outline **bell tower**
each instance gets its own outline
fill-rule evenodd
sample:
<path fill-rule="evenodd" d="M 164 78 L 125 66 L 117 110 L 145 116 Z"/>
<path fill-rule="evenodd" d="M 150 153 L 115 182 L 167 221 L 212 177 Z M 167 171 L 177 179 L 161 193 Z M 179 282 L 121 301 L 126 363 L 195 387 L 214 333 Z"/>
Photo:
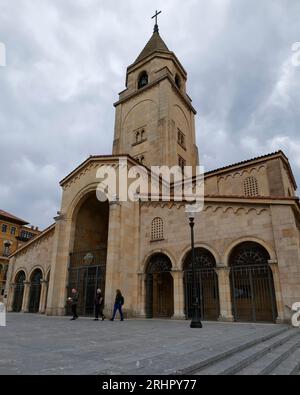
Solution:
<path fill-rule="evenodd" d="M 113 154 L 117 155 L 128 154 L 147 166 L 168 166 L 181 165 L 196 166 L 198 162 L 198 152 L 195 139 L 195 117 L 196 112 L 192 105 L 192 101 L 186 92 L 187 73 L 174 53 L 170 51 L 160 35 L 157 22 L 157 11 L 156 13 L 156 22 L 152 36 L 136 60 L 127 68 L 126 81 L 126 89 L 119 94 L 119 100 L 114 104 L 116 111 Z"/>

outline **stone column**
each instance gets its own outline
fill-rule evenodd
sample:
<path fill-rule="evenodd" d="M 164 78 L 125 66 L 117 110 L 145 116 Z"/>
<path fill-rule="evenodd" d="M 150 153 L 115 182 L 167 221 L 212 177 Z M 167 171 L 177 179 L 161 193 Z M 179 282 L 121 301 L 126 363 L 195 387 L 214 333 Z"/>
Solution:
<path fill-rule="evenodd" d="M 48 281 L 46 280 L 41 280 L 41 293 L 39 309 L 39 313 L 41 314 L 45 314 L 46 310 L 46 304 L 48 288 Z"/>
<path fill-rule="evenodd" d="M 172 318 L 173 319 L 185 319 L 184 306 L 184 290 L 183 277 L 184 273 L 182 271 L 178 270 L 173 270 L 171 273 L 173 277 L 174 283 L 174 314 Z"/>
<path fill-rule="evenodd" d="M 29 309 L 29 303 L 30 291 L 30 287 L 31 283 L 27 281 L 24 281 L 24 287 L 23 300 L 21 312 L 26 313 L 28 313 Z"/>
<path fill-rule="evenodd" d="M 121 210 L 121 204 L 118 202 L 111 202 L 110 205 L 108 234 L 107 251 L 106 275 L 105 288 L 105 305 L 104 314 L 108 316 L 112 314 L 113 307 L 115 298 L 115 291 L 119 286 L 119 271 L 118 264 L 119 266 L 121 252 L 120 251 L 120 232 Z"/>
<path fill-rule="evenodd" d="M 284 309 L 284 305 L 282 297 L 281 287 L 279 270 L 277 261 L 271 261 L 271 260 L 268 262 L 272 272 L 274 285 L 276 302 L 277 310 L 277 317 L 276 322 L 279 323 L 283 323 L 285 322 Z"/>
<path fill-rule="evenodd" d="M 220 266 L 216 268 L 216 272 L 218 276 L 219 295 L 220 305 L 220 310 L 219 321 L 228 322 L 233 322 L 234 318 L 232 312 L 232 301 L 231 297 L 230 276 L 230 267 Z"/>
<path fill-rule="evenodd" d="M 7 304 L 7 312 L 12 312 L 13 310 L 13 305 L 15 290 L 16 284 L 14 283 L 10 283 L 8 291 Z"/>
<path fill-rule="evenodd" d="M 146 274 L 142 272 L 138 272 L 138 317 L 142 318 L 146 318 L 146 311 L 145 307 L 146 301 Z"/>

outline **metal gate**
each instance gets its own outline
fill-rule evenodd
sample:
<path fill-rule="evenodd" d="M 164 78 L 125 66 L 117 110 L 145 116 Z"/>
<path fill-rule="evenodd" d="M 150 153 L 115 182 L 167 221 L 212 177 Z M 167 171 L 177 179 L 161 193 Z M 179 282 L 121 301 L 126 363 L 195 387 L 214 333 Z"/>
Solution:
<path fill-rule="evenodd" d="M 165 255 L 161 253 L 152 256 L 147 268 L 146 285 L 146 314 L 147 318 L 169 318 L 173 316 L 174 312 L 174 289 L 173 278 L 171 274 L 172 265 L 170 259 Z"/>
<path fill-rule="evenodd" d="M 29 312 L 32 313 L 38 313 L 39 309 L 41 292 L 41 287 L 42 273 L 38 270 L 34 275 L 32 281 L 30 285 L 29 308 Z"/>
<path fill-rule="evenodd" d="M 20 312 L 22 308 L 24 291 L 24 282 L 26 277 L 24 272 L 20 272 L 18 276 L 16 281 L 16 285 L 14 286 L 13 307 L 13 312 Z"/>
<path fill-rule="evenodd" d="M 268 265 L 250 265 L 248 266 L 236 266 L 231 268 L 230 277 L 232 298 L 233 302 L 233 313 L 236 321 L 270 322 L 276 322 L 277 315 L 274 286 L 272 272 Z"/>
<path fill-rule="evenodd" d="M 219 316 L 219 302 L 218 279 L 217 275 L 214 269 L 210 268 L 196 269 L 196 284 L 197 294 L 200 306 L 201 319 L 208 320 L 217 320 Z M 187 319 L 192 318 L 193 310 L 193 275 L 192 270 L 187 270 L 184 272 L 185 298 L 185 314 Z"/>
<path fill-rule="evenodd" d="M 103 295 L 105 294 L 105 283 L 106 261 L 106 249 L 103 249 L 95 251 L 74 253 L 70 255 L 69 281 L 68 284 L 68 296 L 71 296 L 71 291 L 74 287 L 78 291 L 79 295 L 79 299 L 77 307 L 78 314 L 83 315 L 92 315 L 94 312 L 94 302 L 97 288 L 101 288 Z M 70 314 L 70 306 L 67 306 L 67 313 Z"/>

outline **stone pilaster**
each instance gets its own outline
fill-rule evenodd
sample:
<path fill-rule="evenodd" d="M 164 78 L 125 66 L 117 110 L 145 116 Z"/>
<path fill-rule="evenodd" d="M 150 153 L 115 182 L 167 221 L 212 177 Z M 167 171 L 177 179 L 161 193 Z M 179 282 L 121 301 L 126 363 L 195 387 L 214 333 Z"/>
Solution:
<path fill-rule="evenodd" d="M 10 283 L 9 286 L 8 290 L 8 294 L 6 306 L 7 312 L 12 312 L 13 310 L 13 306 L 15 290 L 16 284 L 14 283 Z"/>
<path fill-rule="evenodd" d="M 282 297 L 281 285 L 280 280 L 280 275 L 277 261 L 269 261 L 269 265 L 271 269 L 273 276 L 275 295 L 276 299 L 277 313 L 277 317 L 276 322 L 278 323 L 282 323 L 285 321 L 284 310 L 284 305 Z"/>
<path fill-rule="evenodd" d="M 175 319 L 185 319 L 184 306 L 184 290 L 183 277 L 184 273 L 179 270 L 175 270 L 171 272 L 174 282 L 174 314 L 172 318 Z"/>
<path fill-rule="evenodd" d="M 23 301 L 22 305 L 21 312 L 26 313 L 28 313 L 29 309 L 29 305 L 30 291 L 30 287 L 31 283 L 27 281 L 24 281 L 24 286 Z"/>
<path fill-rule="evenodd" d="M 53 253 L 51 263 L 51 268 L 49 286 L 49 296 L 47 304 L 46 313 L 48 315 L 65 315 L 65 308 L 67 293 L 68 271 L 69 257 L 69 253 L 71 233 L 73 229 L 72 218 L 66 218 L 62 215 L 56 219 L 55 231 L 53 245 Z"/>
<path fill-rule="evenodd" d="M 121 204 L 117 202 L 110 203 L 109 221 L 107 258 L 106 269 L 105 294 L 105 314 L 109 316 L 112 312 L 113 307 L 115 298 L 115 293 L 116 289 L 115 284 L 118 284 L 117 277 L 119 276 L 118 269 L 118 265 L 121 259 L 120 254 L 120 232 L 121 210 Z"/>
<path fill-rule="evenodd" d="M 141 318 L 146 318 L 146 311 L 145 307 L 146 301 L 146 274 L 142 272 L 139 272 L 138 275 L 138 303 L 137 316 Z"/>
<path fill-rule="evenodd" d="M 219 293 L 220 305 L 220 312 L 219 321 L 228 322 L 233 322 L 234 318 L 232 312 L 232 300 L 231 296 L 230 277 L 230 267 L 220 266 L 215 269 L 216 270 L 218 278 Z"/>
<path fill-rule="evenodd" d="M 48 288 L 48 281 L 46 280 L 41 280 L 41 293 L 39 309 L 39 313 L 41 314 L 45 314 L 46 308 L 46 304 Z"/>

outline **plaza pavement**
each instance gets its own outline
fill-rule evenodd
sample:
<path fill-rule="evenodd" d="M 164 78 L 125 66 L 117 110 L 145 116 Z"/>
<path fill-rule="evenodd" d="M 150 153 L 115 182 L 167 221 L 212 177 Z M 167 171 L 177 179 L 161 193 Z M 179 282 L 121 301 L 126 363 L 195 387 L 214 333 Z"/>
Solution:
<path fill-rule="evenodd" d="M 50 317 L 39 315 L 9 313 L 7 317 L 7 327 L 0 327 L 0 374 L 44 374 L 48 375 L 59 374 L 75 374 L 79 375 L 92 374 L 172 374 L 196 364 L 200 361 L 249 342 L 253 340 L 279 332 L 287 327 L 281 325 L 205 322 L 203 329 L 189 329 L 189 321 L 161 320 L 135 320 L 94 322 L 91 318 L 81 318 L 76 321 L 70 321 L 69 317 Z"/>

